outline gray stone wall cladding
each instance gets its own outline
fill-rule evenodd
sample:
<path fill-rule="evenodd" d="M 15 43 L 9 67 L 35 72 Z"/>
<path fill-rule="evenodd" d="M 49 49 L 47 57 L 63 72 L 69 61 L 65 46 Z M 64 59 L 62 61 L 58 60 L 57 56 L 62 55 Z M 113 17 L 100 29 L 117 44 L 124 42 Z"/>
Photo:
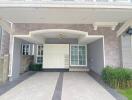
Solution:
<path fill-rule="evenodd" d="M 4 58 L 2 57 L 0 57 L 0 85 L 2 83 L 3 79 L 3 70 Z"/>
<path fill-rule="evenodd" d="M 16 24 L 15 25 L 15 33 L 13 34 L 29 34 L 29 31 L 39 30 L 46 29 L 67 29 L 78 30 L 88 32 L 89 35 L 103 35 L 104 37 L 104 42 L 105 58 L 105 65 L 108 65 L 117 66 L 117 67 L 121 65 L 120 48 L 120 43 L 119 39 L 116 35 L 116 30 L 114 31 L 110 29 L 112 28 L 106 28 L 108 27 L 102 28 L 98 28 L 98 30 L 94 30 L 92 25 L 84 24 L 38 24 L 30 23 L 26 24 L 22 23 L 18 23 Z"/>
<path fill-rule="evenodd" d="M 9 46 L 10 38 L 10 34 L 3 30 L 2 32 L 1 45 L 1 49 L 0 54 L 2 55 L 9 54 Z"/>
<path fill-rule="evenodd" d="M 8 72 L 9 68 L 8 70 L 9 62 L 9 55 L 4 55 L 4 57 L 0 57 L 0 84 L 1 84 L 8 80 Z"/>
<path fill-rule="evenodd" d="M 22 74 L 27 71 L 29 70 L 29 65 L 34 62 L 34 60 L 33 56 L 25 55 L 21 55 L 21 60 L 20 64 L 21 62 L 20 69 L 20 74 Z"/>
<path fill-rule="evenodd" d="M 1 44 L 2 32 L 2 27 L 0 27 L 0 51 L 1 49 Z"/>

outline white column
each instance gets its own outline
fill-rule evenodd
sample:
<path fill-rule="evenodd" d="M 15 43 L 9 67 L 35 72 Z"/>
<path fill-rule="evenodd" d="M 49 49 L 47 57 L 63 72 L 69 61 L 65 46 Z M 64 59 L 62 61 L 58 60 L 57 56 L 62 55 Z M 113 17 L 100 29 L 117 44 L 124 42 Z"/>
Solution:
<path fill-rule="evenodd" d="M 44 50 L 45 42 L 45 38 L 43 41 L 43 59 L 42 68 L 46 67 L 44 65 Z"/>
<path fill-rule="evenodd" d="M 9 74 L 9 80 L 11 81 L 18 78 L 20 74 L 20 65 L 21 67 L 20 61 L 21 57 L 20 59 L 21 55 L 21 51 L 20 53 L 22 40 L 17 38 L 13 36 L 11 37 L 10 46 L 10 56 L 9 71 L 10 71 Z"/>
<path fill-rule="evenodd" d="M 12 73 L 13 61 L 13 55 L 14 43 L 14 39 L 13 35 L 10 35 L 10 42 L 9 49 L 10 47 L 9 52 L 10 59 L 9 62 L 9 76 L 8 74 L 9 78 L 12 77 Z"/>

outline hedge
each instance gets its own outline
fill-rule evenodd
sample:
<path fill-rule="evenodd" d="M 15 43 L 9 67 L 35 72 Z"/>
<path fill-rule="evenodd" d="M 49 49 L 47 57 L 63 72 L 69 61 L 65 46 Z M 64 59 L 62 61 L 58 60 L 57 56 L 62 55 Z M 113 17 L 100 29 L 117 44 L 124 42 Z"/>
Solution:
<path fill-rule="evenodd" d="M 102 78 L 106 84 L 107 83 L 110 87 L 117 88 L 131 88 L 132 86 L 132 69 L 120 68 L 115 68 L 108 66 L 104 68 L 102 72 Z"/>
<path fill-rule="evenodd" d="M 29 66 L 29 70 L 32 71 L 41 71 L 42 69 L 42 64 L 32 64 L 30 65 Z"/>

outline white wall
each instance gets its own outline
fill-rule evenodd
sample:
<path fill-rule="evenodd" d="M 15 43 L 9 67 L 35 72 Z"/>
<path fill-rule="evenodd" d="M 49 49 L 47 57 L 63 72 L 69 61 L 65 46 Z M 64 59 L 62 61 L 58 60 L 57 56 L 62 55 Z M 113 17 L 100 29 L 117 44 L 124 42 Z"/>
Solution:
<path fill-rule="evenodd" d="M 100 39 L 90 44 L 88 44 L 87 48 L 88 46 L 88 53 L 87 51 L 88 59 L 88 64 L 89 68 L 98 74 L 101 74 L 101 72 L 105 65 L 104 64 L 104 59 L 103 44 L 103 39 Z"/>
<path fill-rule="evenodd" d="M 12 68 L 12 73 L 11 80 L 13 80 L 19 77 L 20 69 L 20 57 L 21 47 L 20 43 L 21 45 L 21 40 L 16 38 L 14 38 L 14 45 L 13 49 L 14 47 L 13 51 L 13 55 Z"/>
<path fill-rule="evenodd" d="M 21 44 L 23 43 L 27 43 L 29 42 L 16 38 L 14 38 L 13 52 L 13 55 L 9 54 L 14 57 L 10 57 L 13 59 L 9 61 L 11 61 L 11 66 L 10 64 L 11 70 L 10 68 L 11 72 L 10 75 L 11 73 L 10 80 L 13 80 L 19 77 L 20 73 L 21 61 L 20 63 L 21 59 Z"/>
<path fill-rule="evenodd" d="M 44 44 L 44 51 L 43 60 L 44 58 L 43 64 L 43 68 L 69 68 L 69 44 Z"/>

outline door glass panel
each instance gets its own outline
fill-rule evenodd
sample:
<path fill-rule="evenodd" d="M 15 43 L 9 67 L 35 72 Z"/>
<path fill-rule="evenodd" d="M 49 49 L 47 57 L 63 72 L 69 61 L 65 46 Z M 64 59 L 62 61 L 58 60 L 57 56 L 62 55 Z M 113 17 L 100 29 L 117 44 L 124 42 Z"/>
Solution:
<path fill-rule="evenodd" d="M 43 62 L 43 45 L 38 45 L 37 48 L 37 62 L 38 64 L 42 64 Z"/>
<path fill-rule="evenodd" d="M 74 65 L 78 65 L 78 46 L 72 46 L 71 49 L 71 64 Z"/>
<path fill-rule="evenodd" d="M 85 47 L 86 46 L 79 46 L 79 65 L 86 65 L 86 57 L 84 56 L 86 56 L 85 52 L 86 54 Z"/>
<path fill-rule="evenodd" d="M 43 57 L 37 57 L 37 63 L 42 64 L 43 60 Z"/>

